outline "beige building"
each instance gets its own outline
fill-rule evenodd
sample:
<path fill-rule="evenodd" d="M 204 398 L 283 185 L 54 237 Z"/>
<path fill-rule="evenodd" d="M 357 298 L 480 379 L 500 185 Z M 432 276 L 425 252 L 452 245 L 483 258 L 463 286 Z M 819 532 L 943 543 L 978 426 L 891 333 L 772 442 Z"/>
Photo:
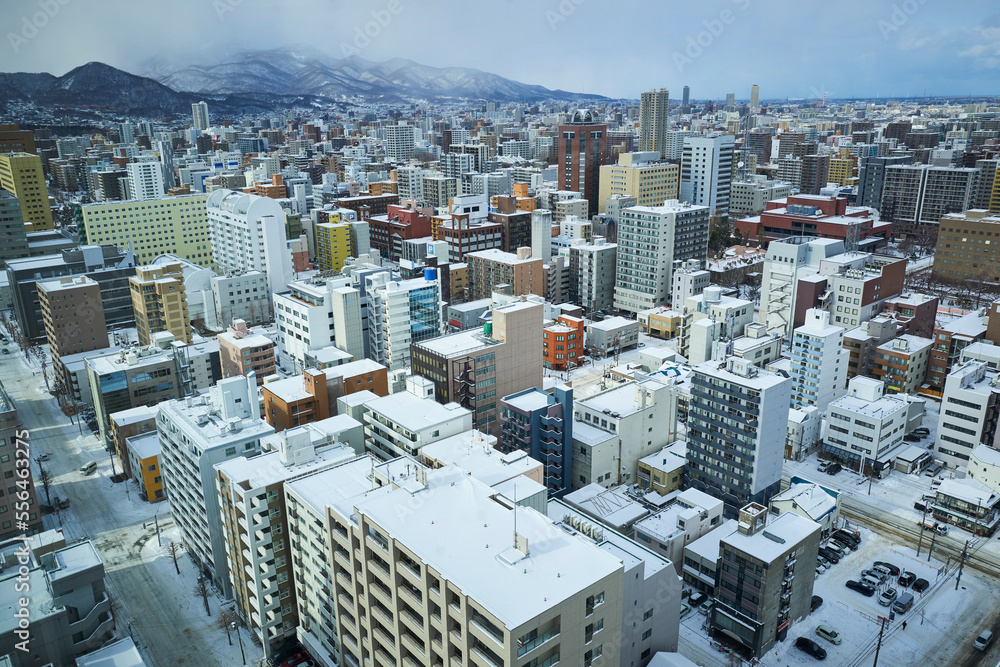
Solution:
<path fill-rule="evenodd" d="M 60 368 L 59 359 L 65 356 L 107 348 L 109 344 L 108 333 L 99 283 L 84 275 L 63 277 L 59 279 L 37 283 L 37 290 L 46 337 L 49 346 L 54 368 Z"/>
<path fill-rule="evenodd" d="M 531 258 L 531 248 L 518 248 L 516 254 L 494 249 L 470 253 L 466 257 L 470 268 L 471 290 L 470 300 L 489 298 L 497 285 L 506 284 L 511 286 L 511 294 L 517 296 L 528 294 L 543 296 L 546 284 L 542 258 Z"/>
<path fill-rule="evenodd" d="M 655 150 L 644 152 L 623 153 L 619 157 L 618 164 L 601 166 L 599 179 L 599 201 L 600 213 L 604 212 L 607 199 L 617 194 L 636 197 L 640 206 L 661 206 L 665 201 L 678 198 L 680 185 L 680 165 L 661 161 L 659 152 Z"/>
<path fill-rule="evenodd" d="M 933 272 L 942 278 L 958 281 L 970 279 L 988 282 L 1000 282 L 1000 238 L 1000 215 L 981 209 L 971 209 L 961 213 L 952 213 L 941 218 L 934 257 Z"/>
<path fill-rule="evenodd" d="M 933 339 L 904 334 L 876 348 L 873 373 L 876 378 L 885 382 L 885 393 L 915 394 L 926 379 Z"/>
<path fill-rule="evenodd" d="M 222 377 L 245 376 L 252 371 L 256 374 L 257 386 L 263 385 L 265 378 L 275 373 L 276 366 L 275 355 L 275 344 L 271 339 L 261 334 L 250 331 L 244 320 L 238 319 L 233 322 L 228 331 L 217 336 L 219 347 Z"/>
<path fill-rule="evenodd" d="M 138 336 L 140 345 L 144 346 L 152 344 L 152 335 L 158 332 L 167 331 L 174 335 L 175 340 L 187 343 L 191 343 L 191 328 L 183 273 L 181 263 L 170 263 L 162 265 L 137 267 L 135 276 L 129 279 Z"/>
<path fill-rule="evenodd" d="M 684 317 L 680 311 L 673 310 L 664 306 L 658 306 L 637 313 L 637 320 L 645 334 L 664 339 L 673 339 L 679 335 Z"/>
<path fill-rule="evenodd" d="M 55 229 L 41 160 L 38 155 L 22 152 L 0 154 L 0 188 L 9 192 L 19 199 L 22 219 L 28 232 L 35 232 Z"/>

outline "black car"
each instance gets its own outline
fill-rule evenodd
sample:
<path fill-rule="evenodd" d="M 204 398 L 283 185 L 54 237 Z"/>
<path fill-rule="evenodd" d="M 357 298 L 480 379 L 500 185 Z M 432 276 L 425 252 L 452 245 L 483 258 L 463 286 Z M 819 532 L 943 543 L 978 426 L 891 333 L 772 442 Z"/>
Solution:
<path fill-rule="evenodd" d="M 831 537 L 831 541 L 839 546 L 844 549 L 855 551 L 859 549 L 858 545 L 843 538 L 839 536 L 835 535 Z"/>
<path fill-rule="evenodd" d="M 698 607 L 700 605 L 708 598 L 707 594 L 701 591 L 692 594 L 688 600 L 688 602 L 692 608 Z"/>
<path fill-rule="evenodd" d="M 918 501 L 914 503 L 914 509 L 915 509 L 922 512 L 926 511 L 926 505 Z"/>
<path fill-rule="evenodd" d="M 872 566 L 881 566 L 888 570 L 889 570 L 891 576 L 895 577 L 899 575 L 901 571 L 899 567 L 887 562 L 875 561 Z"/>
<path fill-rule="evenodd" d="M 872 597 L 875 593 L 875 588 L 854 580 L 848 580 L 845 585 L 847 587 L 868 597 Z"/>
<path fill-rule="evenodd" d="M 826 650 L 820 646 L 814 641 L 805 637 L 799 637 L 795 642 L 796 649 L 797 648 L 819 660 L 824 660 L 827 655 Z"/>
<path fill-rule="evenodd" d="M 813 595 L 811 600 L 811 604 L 810 613 L 814 611 L 818 608 L 823 604 L 823 598 L 817 595 Z"/>
<path fill-rule="evenodd" d="M 922 578 L 920 578 L 913 582 L 912 586 L 912 590 L 918 593 L 924 592 L 929 586 L 929 582 Z"/>
<path fill-rule="evenodd" d="M 911 572 L 906 572 L 899 575 L 898 582 L 898 586 L 904 587 L 908 587 L 915 582 L 916 578 L 915 574 Z"/>
<path fill-rule="evenodd" d="M 818 553 L 829 561 L 834 564 L 838 563 L 840 559 L 840 556 L 831 550 L 824 547 L 820 547 Z"/>
<path fill-rule="evenodd" d="M 845 540 L 857 546 L 861 544 L 861 539 L 857 536 L 842 529 L 841 529 L 834 532 L 832 536 L 843 541 Z"/>
<path fill-rule="evenodd" d="M 844 467 L 839 463 L 835 463 L 826 469 L 826 473 L 830 475 L 834 475 L 840 472 Z"/>
<path fill-rule="evenodd" d="M 909 435 L 904 435 L 904 441 L 909 442 L 918 442 L 922 439 L 920 436 L 908 434 Z"/>

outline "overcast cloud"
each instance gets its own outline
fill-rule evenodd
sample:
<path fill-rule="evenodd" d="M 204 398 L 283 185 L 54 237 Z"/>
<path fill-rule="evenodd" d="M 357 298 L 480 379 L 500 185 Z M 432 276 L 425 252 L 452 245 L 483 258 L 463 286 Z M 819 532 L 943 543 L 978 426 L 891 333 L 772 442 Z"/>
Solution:
<path fill-rule="evenodd" d="M 308 0 L 297 2 L 278 0 L 3 0 L 3 43 L 0 47 L 0 71 L 45 71 L 60 75 L 88 61 L 101 61 L 134 73 L 146 73 L 151 65 L 212 64 L 234 52 L 307 44 L 336 58 L 353 51 L 370 61 L 401 57 L 428 65 L 474 67 L 527 83 L 615 97 L 634 97 L 650 87 L 667 87 L 675 100 L 687 84 L 694 99 L 721 99 L 728 91 L 745 100 L 753 83 L 760 84 L 762 99 L 871 96 L 952 95 L 997 95 L 1000 70 L 1000 6 L 996 2 L 927 0 L 814 2 L 797 0 L 710 0 L 687 2 L 668 0 Z"/>

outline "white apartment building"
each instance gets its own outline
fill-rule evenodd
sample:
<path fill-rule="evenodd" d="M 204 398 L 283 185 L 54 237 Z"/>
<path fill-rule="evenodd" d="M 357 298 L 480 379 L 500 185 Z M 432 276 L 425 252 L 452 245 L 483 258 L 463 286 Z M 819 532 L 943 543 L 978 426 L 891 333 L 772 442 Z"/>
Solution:
<path fill-rule="evenodd" d="M 383 128 L 383 145 L 387 160 L 406 164 L 413 156 L 415 148 L 415 128 L 400 121 L 397 125 L 389 125 Z"/>
<path fill-rule="evenodd" d="M 867 470 L 878 475 L 890 465 L 893 451 L 902 445 L 908 418 L 909 402 L 906 396 L 898 395 L 884 395 L 884 382 L 857 375 L 849 381 L 847 394 L 831 402 L 827 409 L 827 430 L 821 449 L 823 454 L 862 474 Z"/>
<path fill-rule="evenodd" d="M 984 362 L 968 361 L 953 369 L 946 378 L 939 416 L 936 441 L 934 446 L 936 458 L 944 462 L 950 468 L 967 467 L 972 450 L 981 444 L 988 444 L 989 435 L 984 433 L 984 426 L 989 422 L 987 414 L 994 410 L 1000 389 L 997 385 L 999 375 L 994 371 L 990 370 Z"/>
<path fill-rule="evenodd" d="M 683 563 L 683 550 L 686 545 L 721 525 L 724 505 L 722 501 L 695 489 L 688 489 L 678 493 L 675 500 L 658 512 L 640 520 L 633 525 L 636 540 L 672 562 L 679 576 Z"/>
<path fill-rule="evenodd" d="M 977 481 L 996 493 L 1000 493 L 1000 451 L 989 445 L 982 444 L 975 447 L 971 452 L 967 470 L 968 478 Z"/>
<path fill-rule="evenodd" d="M 681 310 L 688 298 L 701 295 L 711 283 L 711 272 L 703 269 L 703 263 L 695 258 L 687 261 L 675 260 L 673 273 L 671 307 Z"/>
<path fill-rule="evenodd" d="M 277 343 L 280 353 L 293 359 L 299 364 L 304 364 L 306 352 L 330 346 L 334 346 L 352 355 L 357 359 L 365 358 L 365 333 L 362 312 L 362 298 L 360 292 L 352 286 L 349 278 L 324 278 L 316 277 L 309 280 L 290 282 L 286 291 L 273 294 L 275 321 L 279 334 Z"/>
<path fill-rule="evenodd" d="M 792 345 L 790 374 L 792 379 L 792 407 L 797 408 L 813 406 L 823 412 L 832 401 L 845 394 L 850 351 L 843 344 L 845 330 L 830 323 L 831 316 L 829 312 L 818 309 L 809 309 L 806 313 L 805 323 L 794 330 Z"/>
<path fill-rule="evenodd" d="M 420 278 L 400 281 L 392 280 L 388 273 L 383 272 L 369 278 L 367 291 L 370 299 L 368 322 L 369 346 L 371 358 L 387 367 L 390 371 L 408 367 L 410 363 L 410 344 L 439 336 L 443 333 L 440 285 L 437 279 L 431 280 Z"/>
<path fill-rule="evenodd" d="M 639 460 L 662 449 L 676 439 L 676 397 L 667 386 L 655 381 L 647 381 L 639 383 L 631 383 L 605 390 L 592 396 L 575 400 L 573 420 L 573 473 L 572 488 L 578 489 L 593 483 L 606 487 L 636 483 Z"/>
<path fill-rule="evenodd" d="M 419 166 L 398 166 L 395 171 L 396 175 L 397 191 L 401 201 L 409 199 L 420 200 L 424 200 L 424 178 L 427 171 Z"/>
<path fill-rule="evenodd" d="M 192 103 L 192 108 L 193 124 L 196 129 L 201 130 L 205 130 L 210 128 L 208 106 L 206 102 L 202 101 L 197 103 Z"/>
<path fill-rule="evenodd" d="M 274 321 L 271 295 L 268 289 L 267 278 L 265 274 L 259 271 L 247 271 L 220 276 L 214 276 L 210 279 L 218 326 L 224 328 L 237 319 L 242 319 L 250 325 L 254 325 Z"/>
<path fill-rule="evenodd" d="M 162 166 L 158 160 L 145 160 L 137 162 L 131 162 L 127 164 L 127 178 L 129 199 L 138 200 L 148 200 L 163 197 L 165 193 Z"/>
<path fill-rule="evenodd" d="M 573 244 L 569 247 L 570 285 L 570 301 L 580 305 L 589 313 L 607 310 L 613 307 L 617 256 L 617 244 L 607 243 L 604 237 L 595 236 L 590 243 Z"/>
<path fill-rule="evenodd" d="M 765 210 L 767 202 L 790 196 L 792 192 L 792 182 L 777 180 L 768 180 L 763 176 L 756 176 L 750 181 L 733 182 L 731 187 L 729 213 L 731 217 L 747 217 L 756 216 Z"/>
<path fill-rule="evenodd" d="M 367 402 L 364 406 L 364 414 L 366 449 L 385 460 L 403 456 L 416 457 L 424 445 L 473 429 L 473 412 L 455 403 L 440 404 L 431 398 L 422 398 L 406 390 Z"/>
<path fill-rule="evenodd" d="M 695 345 L 699 337 L 693 324 L 702 320 L 711 320 L 717 328 L 714 338 L 718 340 L 732 339 L 743 335 L 746 326 L 753 321 L 754 308 L 751 301 L 723 295 L 720 286 L 709 285 L 700 295 L 688 297 L 684 303 L 677 352 L 686 358 L 692 352 L 692 348 L 701 347 L 705 344 Z M 704 355 L 704 350 L 699 350 L 698 356 Z"/>
<path fill-rule="evenodd" d="M 212 249 L 216 263 L 221 273 L 252 270 L 260 271 L 267 275 L 270 292 L 283 292 L 292 278 L 291 254 L 288 248 L 285 227 L 285 214 L 278 200 L 219 188 L 210 194 L 206 203 Z"/>
<path fill-rule="evenodd" d="M 637 313 L 657 306 L 666 305 L 671 296 L 673 267 L 675 260 L 706 259 L 709 230 L 709 210 L 707 206 L 683 204 L 675 200 L 671 200 L 658 207 L 632 207 L 622 210 L 619 224 L 615 295 L 615 308 Z"/>
<path fill-rule="evenodd" d="M 274 433 L 274 429 L 261 419 L 255 376 L 237 377 L 220 380 L 207 394 L 160 403 L 156 420 L 160 443 L 160 463 L 164 487 L 171 504 L 171 513 L 182 535 L 186 550 L 197 565 L 208 573 L 225 598 L 233 597 L 214 466 L 221 462 L 241 456 L 253 456 L 260 452 L 260 438 Z"/>
<path fill-rule="evenodd" d="M 787 337 L 793 329 L 793 317 L 799 282 L 802 278 L 816 275 L 820 270 L 822 260 L 844 253 L 844 243 L 838 240 L 807 237 L 793 237 L 774 241 L 769 244 L 765 258 L 759 312 L 759 320 L 766 325 L 769 332 L 775 332 Z"/>
<path fill-rule="evenodd" d="M 687 203 L 706 207 L 713 215 L 720 211 L 724 213 L 728 212 L 730 196 L 733 161 L 734 135 L 725 135 L 704 137 L 698 136 L 685 138 L 681 163 L 680 199 Z"/>
<path fill-rule="evenodd" d="M 784 449 L 787 431 L 792 379 L 756 367 L 748 360 L 730 357 L 721 361 L 710 361 L 693 367 L 688 418 L 688 465 L 686 471 L 691 486 L 721 499 L 726 503 L 726 517 L 733 517 L 746 502 L 767 503 L 780 489 Z"/>
<path fill-rule="evenodd" d="M 687 138 L 698 136 L 698 132 L 687 130 L 668 130 L 665 134 L 664 148 L 662 158 L 670 160 L 682 160 L 684 145 Z"/>

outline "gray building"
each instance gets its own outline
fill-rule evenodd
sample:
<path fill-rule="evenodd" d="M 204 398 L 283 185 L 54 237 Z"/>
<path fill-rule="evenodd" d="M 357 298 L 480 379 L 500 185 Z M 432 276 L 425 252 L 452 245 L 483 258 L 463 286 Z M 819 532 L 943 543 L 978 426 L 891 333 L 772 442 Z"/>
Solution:
<path fill-rule="evenodd" d="M 877 157 L 876 156 L 862 157 L 859 163 L 858 180 L 857 206 L 867 206 L 877 209 L 881 209 L 886 167 L 893 165 L 912 164 L 912 155 L 907 155 Z"/>
<path fill-rule="evenodd" d="M 486 311 L 490 310 L 491 304 L 491 299 L 486 298 L 484 299 L 457 304 L 447 306 L 446 315 L 446 324 L 449 331 L 458 330 L 464 330 L 476 328 L 481 324 L 481 317 Z"/>
<path fill-rule="evenodd" d="M 565 384 L 553 388 L 551 393 L 536 388 L 532 388 L 503 398 L 501 402 L 501 433 L 499 439 L 500 449 L 505 452 L 520 450 L 528 452 L 530 456 L 544 465 L 544 483 L 551 497 L 561 497 L 572 488 L 573 438 L 573 389 Z"/>

